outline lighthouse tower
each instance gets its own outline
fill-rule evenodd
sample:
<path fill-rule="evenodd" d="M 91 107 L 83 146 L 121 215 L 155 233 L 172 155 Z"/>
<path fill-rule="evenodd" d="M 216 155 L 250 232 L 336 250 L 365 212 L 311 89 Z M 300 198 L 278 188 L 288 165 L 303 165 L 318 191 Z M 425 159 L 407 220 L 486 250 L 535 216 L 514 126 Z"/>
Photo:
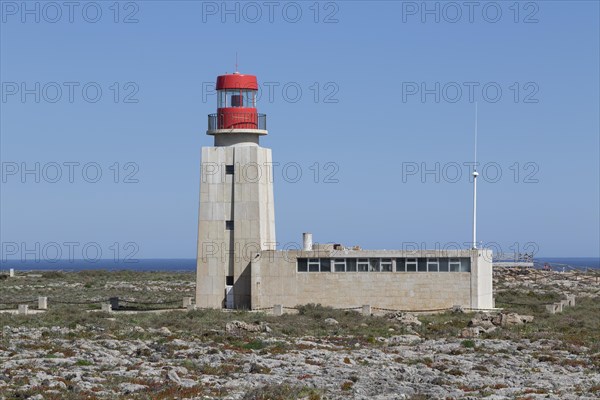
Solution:
<path fill-rule="evenodd" d="M 209 114 L 207 134 L 214 137 L 214 147 L 202 147 L 197 268 L 196 303 L 198 307 L 217 308 L 250 308 L 250 264 L 254 255 L 259 251 L 275 249 L 275 235 L 272 160 L 271 150 L 259 146 L 260 137 L 266 135 L 266 115 L 257 113 L 256 98 L 258 85 L 256 76 L 236 73 L 218 76 L 216 84 L 217 98 L 217 114 Z"/>

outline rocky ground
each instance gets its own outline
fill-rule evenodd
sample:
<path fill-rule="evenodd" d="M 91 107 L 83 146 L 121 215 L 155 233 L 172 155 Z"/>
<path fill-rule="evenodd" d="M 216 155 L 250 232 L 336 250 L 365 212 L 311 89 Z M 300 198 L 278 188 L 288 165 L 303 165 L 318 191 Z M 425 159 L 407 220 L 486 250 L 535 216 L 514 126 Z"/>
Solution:
<path fill-rule="evenodd" d="M 366 317 L 352 311 L 334 310 L 317 306 L 301 307 L 297 315 L 271 316 L 262 313 L 206 311 L 126 314 L 97 312 L 95 303 L 76 306 L 59 303 L 53 304 L 52 299 L 100 299 L 118 294 L 137 302 L 170 301 L 193 292 L 193 274 L 155 274 L 97 273 L 90 286 L 88 275 L 75 273 L 5 279 L 0 281 L 0 301 L 7 301 L 5 295 L 25 300 L 40 295 L 49 295 L 49 312 L 28 316 L 0 314 L 0 399 L 193 399 L 216 398 L 241 399 L 320 399 L 357 398 L 392 399 L 571 399 L 600 398 L 600 285 L 593 274 L 563 274 L 516 269 L 495 270 L 496 303 L 505 311 L 491 314 L 476 314 L 457 311 L 433 315 L 416 315 L 401 313 Z M 562 299 L 571 293 L 577 296 L 576 306 L 554 315 L 547 314 L 544 304 Z M 15 307 L 0 304 L 0 308 Z"/>

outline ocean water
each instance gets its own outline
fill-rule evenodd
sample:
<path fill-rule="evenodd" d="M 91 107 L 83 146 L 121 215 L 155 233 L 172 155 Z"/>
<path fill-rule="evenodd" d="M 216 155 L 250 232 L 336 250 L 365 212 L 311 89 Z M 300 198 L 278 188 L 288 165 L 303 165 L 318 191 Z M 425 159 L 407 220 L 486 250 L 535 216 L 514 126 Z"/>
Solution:
<path fill-rule="evenodd" d="M 191 272 L 195 271 L 196 265 L 196 259 L 141 259 L 137 260 L 117 261 L 110 259 L 103 259 L 94 262 L 89 260 L 61 260 L 54 262 L 42 260 L 39 261 L 31 260 L 22 261 L 18 260 L 10 260 L 0 261 L 0 270 L 5 271 L 12 267 L 17 271 L 50 270 L 75 271 L 88 270 L 106 270 L 115 271 L 120 270 L 143 271 L 152 271 Z M 572 268 L 581 269 L 589 268 L 600 269 L 600 258 L 596 257 L 581 257 L 577 258 L 535 258 L 535 264 L 537 268 L 547 263 L 557 270 L 563 267 L 570 269 Z"/>
<path fill-rule="evenodd" d="M 13 268 L 17 271 L 48 270 L 77 271 L 88 270 L 103 270 L 116 271 L 120 270 L 141 271 L 155 271 L 188 272 L 195 271 L 196 263 L 196 259 L 150 259 L 128 260 L 101 259 L 96 261 L 88 260 L 63 260 L 53 261 L 41 260 L 37 261 L 33 260 L 10 260 L 0 261 L 0 270 L 4 271 Z"/>
<path fill-rule="evenodd" d="M 600 257 L 582 257 L 578 258 L 535 258 L 536 267 L 539 264 L 547 263 L 551 266 L 555 268 L 564 266 L 574 268 L 580 269 L 591 268 L 596 269 L 600 269 Z"/>

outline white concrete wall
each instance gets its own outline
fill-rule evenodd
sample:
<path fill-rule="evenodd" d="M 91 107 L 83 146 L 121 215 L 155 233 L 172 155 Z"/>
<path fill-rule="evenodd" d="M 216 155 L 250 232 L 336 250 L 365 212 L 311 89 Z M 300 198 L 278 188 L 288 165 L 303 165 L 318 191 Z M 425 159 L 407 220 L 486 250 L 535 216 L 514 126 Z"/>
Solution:
<path fill-rule="evenodd" d="M 369 304 L 375 307 L 405 310 L 426 310 L 451 307 L 455 305 L 460 305 L 467 308 L 492 308 L 492 295 L 491 264 L 476 253 L 469 251 L 441 252 L 431 251 L 407 254 L 399 251 L 371 251 L 347 252 L 346 257 L 471 257 L 471 272 L 296 272 L 296 257 L 328 257 L 334 254 L 341 258 L 345 255 L 334 252 L 298 252 L 264 251 L 252 264 L 251 284 L 253 309 L 272 307 L 276 304 L 281 304 L 286 307 L 312 303 L 339 308 L 354 307 Z M 482 249 L 481 254 L 488 251 Z"/>
<path fill-rule="evenodd" d="M 488 249 L 481 249 L 472 251 L 474 252 L 472 259 L 476 262 L 476 267 L 472 269 L 472 308 L 488 309 L 494 307 L 493 294 L 493 283 L 492 251 Z"/>

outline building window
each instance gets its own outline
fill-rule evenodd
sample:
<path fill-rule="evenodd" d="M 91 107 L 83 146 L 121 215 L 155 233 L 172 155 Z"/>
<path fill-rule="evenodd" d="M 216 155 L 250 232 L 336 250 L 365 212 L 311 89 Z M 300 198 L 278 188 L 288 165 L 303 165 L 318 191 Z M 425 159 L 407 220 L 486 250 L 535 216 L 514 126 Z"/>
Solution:
<path fill-rule="evenodd" d="M 369 261 L 369 271 L 374 272 L 380 272 L 380 259 L 376 258 L 371 258 Z"/>
<path fill-rule="evenodd" d="M 225 170 L 226 168 L 226 174 L 229 175 L 233 175 L 234 173 L 234 165 L 226 165 Z"/>
<path fill-rule="evenodd" d="M 298 258 L 297 261 L 297 271 L 300 272 L 307 272 L 308 270 L 307 263 L 307 259 L 303 258 Z"/>
<path fill-rule="evenodd" d="M 418 261 L 418 266 L 417 270 L 420 272 L 427 272 L 427 260 L 424 258 L 419 258 Z"/>
<path fill-rule="evenodd" d="M 357 268 L 359 272 L 367 272 L 369 269 L 369 260 L 365 258 L 359 258 L 357 261 Z"/>
<path fill-rule="evenodd" d="M 462 258 L 460 259 L 461 263 L 460 270 L 462 272 L 470 272 L 471 268 L 470 269 L 471 263 L 471 259 L 469 258 Z"/>
<path fill-rule="evenodd" d="M 356 272 L 357 270 L 357 260 L 354 258 L 350 258 L 346 259 L 346 271 L 349 272 Z"/>
<path fill-rule="evenodd" d="M 394 271 L 394 259 L 390 258 L 297 258 L 297 272 L 390 272 Z M 471 259 L 467 257 L 459 258 L 395 258 L 396 272 L 470 272 Z M 230 282 L 231 277 L 227 277 L 227 282 Z"/>
<path fill-rule="evenodd" d="M 308 261 L 308 271 L 311 272 L 319 272 L 320 267 L 320 263 L 318 258 L 309 258 Z"/>
<path fill-rule="evenodd" d="M 428 258 L 427 261 L 427 270 L 430 272 L 439 272 L 439 259 L 437 258 Z"/>
<path fill-rule="evenodd" d="M 409 272 L 416 272 L 417 270 L 418 261 L 417 258 L 407 258 L 406 261 L 406 271 Z"/>
<path fill-rule="evenodd" d="M 459 272 L 461 268 L 461 263 L 460 259 L 456 258 L 452 258 L 450 259 L 449 260 L 449 270 L 452 272 Z"/>
<path fill-rule="evenodd" d="M 382 259 L 381 260 L 381 271 L 386 272 L 392 272 L 392 259 L 388 258 L 384 258 Z"/>
<path fill-rule="evenodd" d="M 449 270 L 449 265 L 448 263 L 449 259 L 447 258 L 440 258 L 439 261 L 439 271 L 442 272 L 448 272 Z"/>
<path fill-rule="evenodd" d="M 226 230 L 234 230 L 234 221 L 232 220 L 228 220 L 224 222 L 226 223 L 225 224 Z"/>
<path fill-rule="evenodd" d="M 396 271 L 399 272 L 404 272 L 406 271 L 406 267 L 405 263 L 407 261 L 403 258 L 397 258 L 396 261 Z"/>
<path fill-rule="evenodd" d="M 344 259 L 335 259 L 333 260 L 334 266 L 334 271 L 337 272 L 345 272 L 346 270 L 346 260 Z"/>
<path fill-rule="evenodd" d="M 394 271 L 394 259 L 390 258 L 297 258 L 297 272 L 390 272 Z M 396 272 L 471 272 L 471 259 L 467 257 L 457 258 L 444 258 L 433 257 L 429 258 L 395 258 Z M 227 280 L 229 283 L 229 276 Z"/>
<path fill-rule="evenodd" d="M 234 277 L 232 276 L 226 276 L 226 285 L 229 286 L 233 286 L 234 284 Z"/>

